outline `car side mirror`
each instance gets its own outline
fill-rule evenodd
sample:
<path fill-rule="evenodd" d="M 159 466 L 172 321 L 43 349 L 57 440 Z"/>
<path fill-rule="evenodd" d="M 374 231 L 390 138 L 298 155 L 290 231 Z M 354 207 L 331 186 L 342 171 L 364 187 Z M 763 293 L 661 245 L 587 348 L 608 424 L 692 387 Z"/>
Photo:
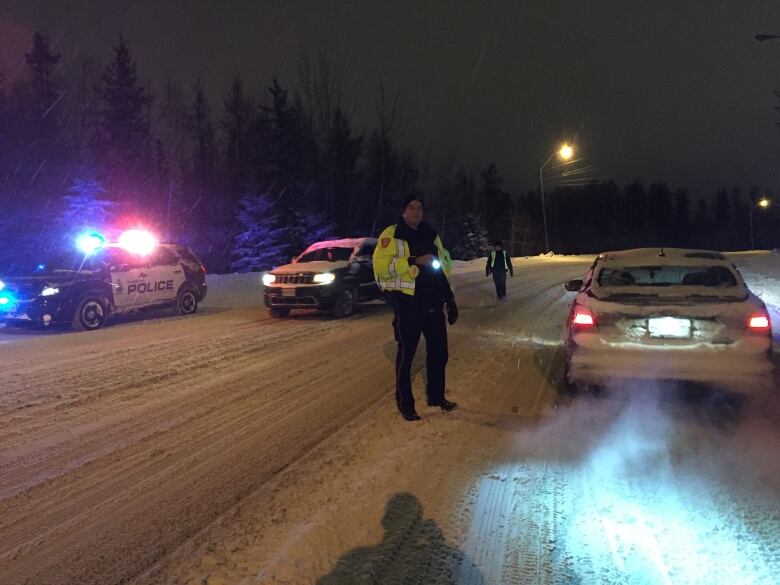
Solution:
<path fill-rule="evenodd" d="M 570 292 L 576 292 L 580 290 L 583 284 L 583 279 L 577 279 L 568 281 L 564 284 L 565 289 Z"/>

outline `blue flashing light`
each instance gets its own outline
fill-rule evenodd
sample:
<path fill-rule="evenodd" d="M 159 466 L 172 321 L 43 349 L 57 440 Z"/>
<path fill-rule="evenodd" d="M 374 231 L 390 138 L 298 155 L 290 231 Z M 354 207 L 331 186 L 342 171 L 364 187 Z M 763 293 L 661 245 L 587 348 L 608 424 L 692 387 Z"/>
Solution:
<path fill-rule="evenodd" d="M 42 263 L 36 266 L 36 271 L 45 271 L 46 267 L 46 265 Z"/>
<path fill-rule="evenodd" d="M 85 254 L 91 254 L 102 247 L 106 241 L 105 237 L 101 234 L 93 231 L 94 232 L 88 232 L 81 235 L 77 238 L 76 243 L 79 250 Z"/>
<path fill-rule="evenodd" d="M 10 294 L 7 293 L 0 295 L 0 311 L 12 311 L 15 305 L 13 297 Z"/>

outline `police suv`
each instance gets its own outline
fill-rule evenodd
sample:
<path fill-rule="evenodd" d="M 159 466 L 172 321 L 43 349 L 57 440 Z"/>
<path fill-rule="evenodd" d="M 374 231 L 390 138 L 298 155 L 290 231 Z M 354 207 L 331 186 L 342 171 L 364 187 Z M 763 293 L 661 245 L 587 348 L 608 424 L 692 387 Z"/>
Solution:
<path fill-rule="evenodd" d="M 171 307 L 174 313 L 184 315 L 195 313 L 199 304 L 206 296 L 205 268 L 189 248 L 176 245 L 158 244 L 146 255 L 135 254 L 117 245 L 109 244 L 86 254 L 75 251 L 55 254 L 31 267 L 17 264 L 0 268 L 0 322 L 15 324 L 33 323 L 47 325 L 58 323 L 67 323 L 77 330 L 95 330 L 102 327 L 109 316 L 125 314 L 148 308 Z"/>
<path fill-rule="evenodd" d="M 381 292 L 374 278 L 373 269 L 373 253 L 377 242 L 376 238 L 362 237 L 318 242 L 310 246 L 289 264 L 277 267 L 263 277 L 265 303 L 274 317 L 287 317 L 293 308 L 312 308 L 331 311 L 335 317 L 345 317 L 354 313 L 358 302 L 381 298 Z"/>

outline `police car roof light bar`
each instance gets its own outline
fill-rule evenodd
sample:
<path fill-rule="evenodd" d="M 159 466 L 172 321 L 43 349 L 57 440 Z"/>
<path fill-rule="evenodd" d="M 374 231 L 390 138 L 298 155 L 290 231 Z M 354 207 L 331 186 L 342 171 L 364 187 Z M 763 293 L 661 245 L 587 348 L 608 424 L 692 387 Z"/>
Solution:
<path fill-rule="evenodd" d="M 131 229 L 122 233 L 118 239 L 118 243 L 120 247 L 133 254 L 144 256 L 149 254 L 153 251 L 157 244 L 156 240 L 152 234 L 147 231 L 138 229 Z"/>
<path fill-rule="evenodd" d="M 106 241 L 105 237 L 97 232 L 93 231 L 91 232 L 84 233 L 77 237 L 76 244 L 78 249 L 86 255 L 91 254 L 105 245 Z"/>

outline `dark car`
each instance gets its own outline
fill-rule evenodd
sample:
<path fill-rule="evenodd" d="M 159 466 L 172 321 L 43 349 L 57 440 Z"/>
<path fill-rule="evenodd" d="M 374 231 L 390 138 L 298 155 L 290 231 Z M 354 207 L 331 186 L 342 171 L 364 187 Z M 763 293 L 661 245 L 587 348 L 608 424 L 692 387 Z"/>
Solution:
<path fill-rule="evenodd" d="M 372 260 L 373 252 L 377 242 L 375 238 L 363 237 L 319 242 L 310 246 L 290 264 L 279 266 L 263 277 L 265 303 L 274 317 L 287 317 L 293 308 L 309 308 L 331 311 L 335 317 L 345 317 L 354 313 L 359 302 L 381 298 L 381 291 L 374 279 Z"/>
<path fill-rule="evenodd" d="M 31 323 L 47 325 L 58 323 L 70 324 L 75 330 L 96 330 L 103 326 L 109 316 L 131 313 L 139 310 L 170 306 L 176 314 L 193 314 L 206 295 L 205 268 L 189 248 L 175 245 L 157 244 L 151 253 L 144 256 L 132 254 L 117 245 L 108 245 L 89 254 L 66 252 L 42 259 L 31 267 L 20 263 L 0 267 L 0 322 L 15 324 Z"/>

